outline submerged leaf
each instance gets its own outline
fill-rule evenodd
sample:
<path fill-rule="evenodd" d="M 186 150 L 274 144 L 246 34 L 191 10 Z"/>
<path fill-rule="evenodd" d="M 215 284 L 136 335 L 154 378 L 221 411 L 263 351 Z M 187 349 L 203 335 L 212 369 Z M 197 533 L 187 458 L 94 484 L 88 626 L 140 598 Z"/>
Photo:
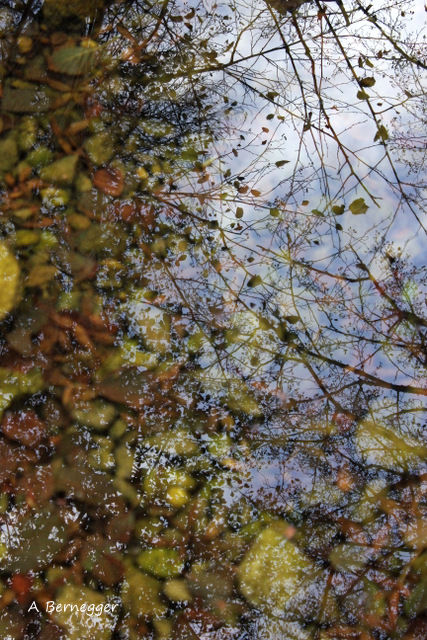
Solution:
<path fill-rule="evenodd" d="M 64 521 L 50 507 L 40 511 L 26 515 L 9 524 L 8 530 L 2 535 L 4 543 L 8 549 L 8 553 L 1 561 L 2 569 L 11 572 L 26 572 L 46 567 L 51 563 L 54 557 L 63 546 L 66 540 L 66 527 Z"/>
<path fill-rule="evenodd" d="M 73 182 L 76 170 L 79 155 L 75 154 L 60 159 L 45 167 L 40 172 L 40 176 L 44 181 L 67 185 L 71 184 Z"/>
<path fill-rule="evenodd" d="M 93 182 L 95 186 L 105 194 L 117 197 L 121 195 L 124 187 L 124 181 L 122 172 L 118 169 L 112 168 L 100 169 L 95 173 Z"/>
<path fill-rule="evenodd" d="M 51 103 L 51 99 L 46 90 L 38 87 L 13 88 L 6 86 L 3 91 L 2 104 L 2 110 L 17 113 L 41 113 L 49 110 Z"/>
<path fill-rule="evenodd" d="M 263 611 L 274 615 L 283 616 L 283 612 L 290 611 L 299 614 L 302 618 L 314 610 L 322 594 L 321 590 L 314 588 L 321 577 L 321 573 L 314 563 L 303 555 L 293 543 L 286 538 L 286 523 L 278 522 L 262 531 L 249 550 L 239 568 L 239 585 L 241 591 L 248 601 Z"/>
<path fill-rule="evenodd" d="M 74 47 L 65 47 L 56 50 L 49 61 L 49 66 L 52 70 L 69 75 L 84 75 L 92 66 L 94 59 L 94 50 L 86 47 L 72 46 Z"/>
<path fill-rule="evenodd" d="M 1 283 L 0 294 L 0 321 L 11 311 L 17 301 L 19 280 L 19 267 L 16 259 L 9 250 L 5 244 L 0 243 L 0 279 Z"/>
<path fill-rule="evenodd" d="M 16 412 L 7 414 L 3 420 L 1 425 L 1 429 L 4 435 L 11 439 L 19 442 L 30 448 L 34 448 L 42 441 L 46 434 L 46 427 L 44 424 L 33 410 L 23 410 Z"/>

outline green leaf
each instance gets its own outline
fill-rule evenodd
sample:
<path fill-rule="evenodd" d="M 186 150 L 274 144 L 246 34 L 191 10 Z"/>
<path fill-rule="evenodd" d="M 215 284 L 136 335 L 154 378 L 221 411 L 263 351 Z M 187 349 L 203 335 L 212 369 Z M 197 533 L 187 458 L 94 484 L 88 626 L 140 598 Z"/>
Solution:
<path fill-rule="evenodd" d="M 278 217 L 280 213 L 278 208 L 276 207 L 272 207 L 274 208 L 270 208 L 270 215 L 273 217 Z"/>
<path fill-rule="evenodd" d="M 345 207 L 344 205 L 336 205 L 332 206 L 332 211 L 334 215 L 341 215 L 344 213 Z"/>
<path fill-rule="evenodd" d="M 375 85 L 376 81 L 374 77 L 364 77 L 366 78 L 361 78 L 359 81 L 360 86 L 363 87 L 372 87 Z"/>
<path fill-rule="evenodd" d="M 276 162 L 275 163 L 276 167 L 280 167 L 290 162 L 291 161 L 285 160 L 281 160 Z"/>
<path fill-rule="evenodd" d="M 66 156 L 58 160 L 47 166 L 40 171 L 40 176 L 44 181 L 49 182 L 67 185 L 71 184 L 74 179 L 76 171 L 78 159 L 78 154 L 73 154 L 75 155 Z"/>
<path fill-rule="evenodd" d="M 6 86 L 3 91 L 2 104 L 2 111 L 9 111 L 15 113 L 41 113 L 49 110 L 51 102 L 51 97 L 45 89 L 36 87 L 20 88 L 13 88 Z"/>
<path fill-rule="evenodd" d="M 355 200 L 349 205 L 349 209 L 353 215 L 365 214 L 368 209 L 369 208 L 364 199 L 365 198 L 359 198 Z"/>
<path fill-rule="evenodd" d="M 382 140 L 383 142 L 389 139 L 389 135 L 387 130 L 385 126 L 384 125 L 380 125 L 374 138 L 374 141 Z"/>
<path fill-rule="evenodd" d="M 247 286 L 250 287 L 254 287 L 259 285 L 262 284 L 262 278 L 258 275 L 254 275 L 256 276 L 251 277 L 247 283 Z"/>
<path fill-rule="evenodd" d="M 288 315 L 284 317 L 286 321 L 291 324 L 296 324 L 299 320 L 299 316 L 295 315 Z"/>
<path fill-rule="evenodd" d="M 359 90 L 357 93 L 357 98 L 361 100 L 368 100 L 369 98 L 369 94 L 368 94 L 364 91 L 363 90 Z"/>
<path fill-rule="evenodd" d="M 236 218 L 242 218 L 244 213 L 243 209 L 242 207 L 238 207 L 236 208 L 236 212 L 235 214 Z"/>
<path fill-rule="evenodd" d="M 65 47 L 56 50 L 49 61 L 49 67 L 55 71 L 69 75 L 83 75 L 89 70 L 92 65 L 94 58 L 95 50 L 84 47 L 72 46 L 74 47 Z"/>

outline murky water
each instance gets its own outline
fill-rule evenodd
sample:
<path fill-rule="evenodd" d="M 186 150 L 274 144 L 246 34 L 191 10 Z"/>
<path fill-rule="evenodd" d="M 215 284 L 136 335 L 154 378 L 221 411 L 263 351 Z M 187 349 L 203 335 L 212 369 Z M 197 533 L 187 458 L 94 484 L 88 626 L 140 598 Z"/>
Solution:
<path fill-rule="evenodd" d="M 3 1 L 0 10 L 0 234 L 0 463 L 0 640 L 137 640 L 141 639 L 266 640 L 421 640 L 427 636 L 425 364 L 426 360 L 424 184 L 425 105 L 421 88 L 425 67 L 419 3 L 327 2 L 221 3 L 120 1 Z"/>

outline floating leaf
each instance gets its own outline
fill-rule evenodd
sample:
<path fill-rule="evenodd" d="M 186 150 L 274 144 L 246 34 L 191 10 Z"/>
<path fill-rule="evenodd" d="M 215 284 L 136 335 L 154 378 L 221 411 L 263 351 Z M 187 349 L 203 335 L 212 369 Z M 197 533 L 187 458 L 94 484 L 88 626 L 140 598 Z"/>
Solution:
<path fill-rule="evenodd" d="M 332 207 L 332 211 L 334 215 L 341 215 L 344 213 L 345 207 L 344 205 L 335 205 Z"/>
<path fill-rule="evenodd" d="M 282 160 L 275 162 L 276 167 L 281 167 L 286 164 L 290 162 L 291 161 L 285 160 Z"/>
<path fill-rule="evenodd" d="M 365 214 L 368 209 L 369 208 L 364 199 L 365 198 L 359 198 L 355 200 L 349 205 L 349 209 L 353 215 Z"/>
<path fill-rule="evenodd" d="M 254 287 L 259 285 L 262 284 L 262 279 L 259 275 L 255 275 L 248 280 L 247 285 L 249 287 Z"/>
<path fill-rule="evenodd" d="M 374 141 L 382 140 L 383 142 L 389 139 L 389 135 L 387 130 L 385 126 L 384 125 L 380 125 L 374 138 Z"/>
<path fill-rule="evenodd" d="M 357 98 L 361 100 L 368 100 L 369 98 L 369 94 L 368 94 L 363 90 L 359 90 L 357 93 Z"/>
<path fill-rule="evenodd" d="M 55 51 L 49 61 L 49 68 L 55 71 L 69 75 L 84 75 L 90 68 L 94 59 L 94 50 L 89 48 L 75 46 L 73 47 L 66 47 L 58 49 Z"/>
<path fill-rule="evenodd" d="M 376 82 L 375 78 L 371 77 L 364 77 L 366 78 L 361 78 L 359 81 L 360 86 L 363 87 L 367 88 L 372 87 L 374 86 Z"/>
<path fill-rule="evenodd" d="M 244 213 L 243 208 L 241 207 L 237 207 L 236 210 L 236 218 L 242 218 Z"/>

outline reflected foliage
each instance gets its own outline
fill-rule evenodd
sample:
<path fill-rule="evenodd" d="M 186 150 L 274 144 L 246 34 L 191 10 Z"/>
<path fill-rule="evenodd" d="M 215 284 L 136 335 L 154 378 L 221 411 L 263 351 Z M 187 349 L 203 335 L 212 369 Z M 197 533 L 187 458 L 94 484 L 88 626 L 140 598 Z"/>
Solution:
<path fill-rule="evenodd" d="M 419 134 L 426 119 L 421 87 L 425 63 L 418 8 L 408 1 L 245 2 L 29 0 L 3 3 L 0 12 L 0 278 L 0 412 L 0 637 L 5 638 L 76 639 L 333 640 L 421 640 L 427 632 L 425 395 L 426 325 L 425 306 L 423 156 Z M 89 625 L 84 602 L 102 608 Z"/>

